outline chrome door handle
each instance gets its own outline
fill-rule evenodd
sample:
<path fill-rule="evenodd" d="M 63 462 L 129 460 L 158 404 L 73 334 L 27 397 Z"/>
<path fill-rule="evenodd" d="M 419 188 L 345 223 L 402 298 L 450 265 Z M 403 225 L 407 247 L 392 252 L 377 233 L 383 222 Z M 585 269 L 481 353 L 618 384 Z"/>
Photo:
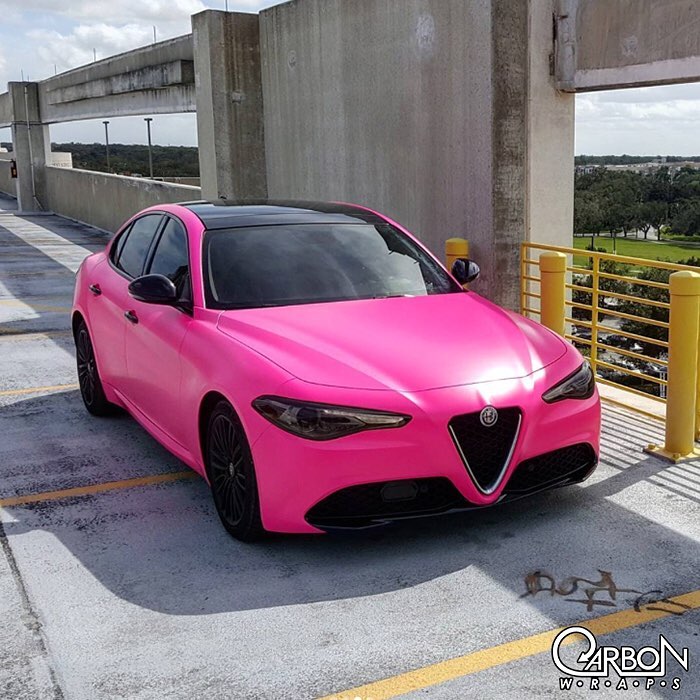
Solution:
<path fill-rule="evenodd" d="M 92 284 L 90 285 L 89 286 L 89 290 L 96 296 L 102 295 L 102 291 L 99 285 L 100 284 Z"/>
<path fill-rule="evenodd" d="M 133 324 L 137 324 L 138 322 L 138 318 L 136 314 L 133 310 L 129 310 L 131 311 L 126 311 L 124 314 L 125 318 Z"/>

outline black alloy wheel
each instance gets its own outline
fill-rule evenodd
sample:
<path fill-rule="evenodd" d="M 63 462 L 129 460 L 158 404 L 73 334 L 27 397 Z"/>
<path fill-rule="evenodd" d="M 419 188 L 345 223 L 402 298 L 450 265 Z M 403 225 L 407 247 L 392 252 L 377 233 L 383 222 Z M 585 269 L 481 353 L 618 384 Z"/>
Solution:
<path fill-rule="evenodd" d="M 106 416 L 114 413 L 115 406 L 108 401 L 105 395 L 96 362 L 94 350 L 90 336 L 84 321 L 81 321 L 75 332 L 76 357 L 79 386 L 83 401 L 88 411 L 95 416 Z"/>
<path fill-rule="evenodd" d="M 265 533 L 261 521 L 256 477 L 249 445 L 241 422 L 228 402 L 222 400 L 215 407 L 209 419 L 206 446 L 206 458 L 208 474 L 215 506 L 223 525 L 230 534 L 242 541 L 256 541 Z"/>

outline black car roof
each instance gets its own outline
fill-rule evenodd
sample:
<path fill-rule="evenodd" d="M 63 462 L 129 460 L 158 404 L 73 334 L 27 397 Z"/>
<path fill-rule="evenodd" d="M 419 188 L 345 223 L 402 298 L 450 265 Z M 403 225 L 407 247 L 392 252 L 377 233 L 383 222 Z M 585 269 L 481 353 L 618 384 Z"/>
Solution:
<path fill-rule="evenodd" d="M 338 203 L 270 200 L 236 202 L 223 199 L 216 201 L 201 201 L 181 203 L 180 206 L 186 207 L 200 218 L 206 229 L 219 229 L 266 225 L 298 223 L 368 223 L 372 224 L 385 223 L 385 219 L 375 213 L 354 205 Z"/>

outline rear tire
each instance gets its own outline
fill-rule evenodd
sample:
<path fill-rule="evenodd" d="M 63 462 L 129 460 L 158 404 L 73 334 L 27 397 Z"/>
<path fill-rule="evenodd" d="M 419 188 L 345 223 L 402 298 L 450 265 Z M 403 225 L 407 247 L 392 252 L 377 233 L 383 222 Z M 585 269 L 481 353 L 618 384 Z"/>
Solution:
<path fill-rule="evenodd" d="M 245 542 L 252 542 L 260 539 L 266 534 L 262 525 L 256 477 L 250 447 L 240 420 L 229 403 L 221 400 L 215 407 L 209 418 L 206 437 L 206 465 L 214 502 L 218 514 L 225 529 L 234 537 Z"/>
<path fill-rule="evenodd" d="M 74 336 L 76 351 L 76 358 L 79 384 L 82 399 L 88 412 L 95 416 L 104 416 L 113 415 L 116 410 L 116 406 L 108 401 L 105 395 L 96 362 L 93 345 L 85 322 L 81 320 L 76 328 Z"/>

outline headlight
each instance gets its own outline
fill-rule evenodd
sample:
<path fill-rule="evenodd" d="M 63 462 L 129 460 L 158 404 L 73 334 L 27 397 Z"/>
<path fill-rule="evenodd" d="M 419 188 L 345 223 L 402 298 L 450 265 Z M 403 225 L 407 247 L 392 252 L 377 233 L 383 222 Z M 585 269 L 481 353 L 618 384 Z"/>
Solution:
<path fill-rule="evenodd" d="M 386 428 L 396 428 L 406 425 L 410 420 L 410 416 L 385 412 L 307 402 L 271 396 L 263 396 L 253 401 L 252 405 L 263 417 L 282 429 L 304 438 L 315 440 L 330 440 L 362 431 Z"/>
<path fill-rule="evenodd" d="M 585 399 L 589 398 L 593 395 L 595 385 L 594 374 L 588 361 L 585 361 L 578 370 L 572 374 L 543 394 L 542 399 L 548 403 L 552 403 L 566 399 Z"/>

